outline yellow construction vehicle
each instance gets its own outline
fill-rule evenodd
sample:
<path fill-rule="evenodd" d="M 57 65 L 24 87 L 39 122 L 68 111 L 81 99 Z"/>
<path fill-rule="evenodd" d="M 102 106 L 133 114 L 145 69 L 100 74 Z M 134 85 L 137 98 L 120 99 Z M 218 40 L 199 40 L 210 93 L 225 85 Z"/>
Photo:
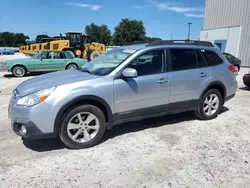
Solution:
<path fill-rule="evenodd" d="M 90 60 L 94 59 L 96 57 L 101 54 L 106 52 L 106 48 L 104 44 L 93 42 L 91 42 L 91 36 L 87 35 L 83 35 L 82 33 L 78 32 L 68 32 L 67 31 L 66 36 L 59 35 L 61 36 L 56 36 L 52 38 L 43 38 L 39 43 L 35 43 L 22 46 L 20 46 L 20 52 L 30 55 L 32 55 L 38 52 L 38 51 L 47 50 L 72 51 L 75 55 L 77 57 L 84 58 Z"/>

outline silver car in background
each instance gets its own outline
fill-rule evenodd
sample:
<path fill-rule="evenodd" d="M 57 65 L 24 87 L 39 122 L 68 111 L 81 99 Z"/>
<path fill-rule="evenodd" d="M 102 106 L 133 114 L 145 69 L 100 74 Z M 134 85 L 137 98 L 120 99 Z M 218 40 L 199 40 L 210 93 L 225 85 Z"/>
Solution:
<path fill-rule="evenodd" d="M 9 115 L 11 119 L 11 126 L 17 135 L 27 138 L 40 138 L 58 136 L 69 148 L 83 148 L 90 147 L 100 142 L 106 130 L 110 130 L 115 125 L 122 123 L 187 111 L 193 111 L 199 119 L 208 120 L 216 118 L 222 105 L 228 100 L 234 97 L 237 86 L 234 67 L 210 42 L 194 41 L 185 42 L 167 41 L 160 41 L 152 43 L 122 46 L 107 52 L 88 63 L 80 70 L 69 70 L 42 75 L 23 82 L 13 92 L 13 96 L 9 105 Z"/>

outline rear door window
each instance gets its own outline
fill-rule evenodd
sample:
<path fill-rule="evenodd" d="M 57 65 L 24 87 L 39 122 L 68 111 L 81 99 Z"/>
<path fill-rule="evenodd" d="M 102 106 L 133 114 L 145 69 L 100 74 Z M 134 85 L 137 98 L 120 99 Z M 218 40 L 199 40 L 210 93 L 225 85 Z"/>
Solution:
<path fill-rule="evenodd" d="M 67 57 L 65 57 L 63 52 L 55 52 L 54 55 L 54 59 L 65 59 Z"/>
<path fill-rule="evenodd" d="M 196 50 L 197 57 L 198 67 L 201 67 L 199 68 L 203 67 L 207 67 L 208 66 L 205 58 L 202 52 L 200 51 L 202 50 Z"/>
<path fill-rule="evenodd" d="M 177 48 L 179 49 L 170 49 L 172 64 L 172 71 L 185 70 L 197 68 L 197 62 L 196 53 L 194 49 L 181 49 Z"/>

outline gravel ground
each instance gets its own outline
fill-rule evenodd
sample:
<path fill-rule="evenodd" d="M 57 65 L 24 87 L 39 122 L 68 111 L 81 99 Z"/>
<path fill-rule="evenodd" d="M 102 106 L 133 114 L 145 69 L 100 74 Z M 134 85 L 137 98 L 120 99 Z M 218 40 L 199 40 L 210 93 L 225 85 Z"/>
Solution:
<path fill-rule="evenodd" d="M 0 73 L 0 184 L 0 188 L 11 187 L 89 187 L 93 188 L 135 187 L 147 188 L 152 187 L 201 187 L 205 188 L 218 187 L 224 188 L 249 187 L 250 183 L 250 105 L 250 90 L 246 89 L 242 82 L 242 77 L 249 69 L 242 69 L 238 77 L 239 87 L 236 97 L 232 100 L 226 103 L 217 119 L 210 121 L 200 121 L 195 119 L 192 113 L 184 113 L 117 126 L 106 134 L 102 143 L 90 149 L 76 150 L 69 150 L 57 139 L 39 140 L 31 141 L 23 140 L 11 131 L 10 122 L 7 118 L 7 108 L 12 89 L 22 81 L 31 77 L 21 78 L 3 77 L 4 73 Z"/>

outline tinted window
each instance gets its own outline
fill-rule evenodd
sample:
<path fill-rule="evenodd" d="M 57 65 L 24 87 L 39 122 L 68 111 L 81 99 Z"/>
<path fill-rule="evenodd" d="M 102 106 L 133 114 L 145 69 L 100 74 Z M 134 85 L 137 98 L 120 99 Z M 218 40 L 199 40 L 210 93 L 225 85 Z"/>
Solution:
<path fill-rule="evenodd" d="M 212 51 L 202 50 L 203 53 L 206 59 L 209 66 L 213 66 L 218 65 L 222 63 L 223 63 L 223 61 L 216 53 Z"/>
<path fill-rule="evenodd" d="M 191 49 L 172 49 L 170 50 L 171 52 L 172 66 L 172 70 L 176 71 L 177 70 L 183 70 L 197 68 L 197 62 L 196 57 L 195 50 Z"/>
<path fill-rule="evenodd" d="M 158 51 L 153 51 L 145 53 L 146 54 L 141 55 L 132 62 L 128 67 L 129 68 L 133 68 L 137 70 L 138 74 L 138 76 L 146 75 L 155 74 L 163 72 L 164 66 L 164 50 L 156 50 Z"/>
<path fill-rule="evenodd" d="M 202 53 L 201 50 L 196 50 L 197 53 L 198 67 L 206 67 L 207 65 L 205 58 Z"/>

